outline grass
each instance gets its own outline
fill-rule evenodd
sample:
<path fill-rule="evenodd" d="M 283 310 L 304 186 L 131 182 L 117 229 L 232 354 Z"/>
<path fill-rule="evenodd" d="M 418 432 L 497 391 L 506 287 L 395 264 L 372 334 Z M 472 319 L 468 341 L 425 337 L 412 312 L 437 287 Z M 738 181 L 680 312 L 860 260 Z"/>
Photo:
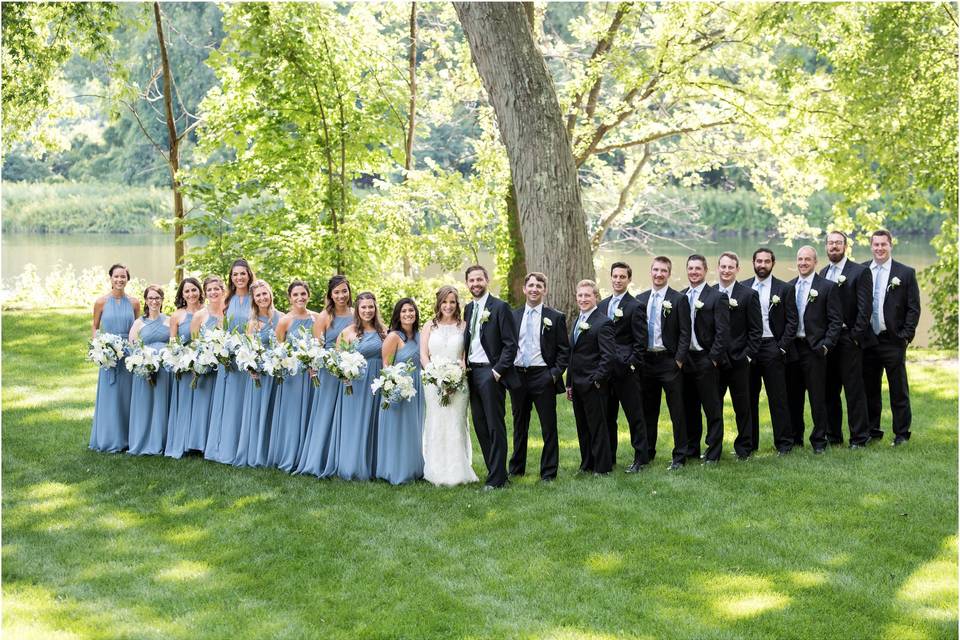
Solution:
<path fill-rule="evenodd" d="M 570 408 L 562 402 L 560 480 L 544 487 L 528 476 L 504 491 L 483 493 L 476 487 L 437 489 L 422 483 L 404 487 L 291 477 L 274 470 L 240 470 L 193 458 L 178 460 L 98 454 L 87 449 L 96 371 L 83 361 L 88 318 L 75 312 L 34 315 L 15 311 L 3 317 L 3 632 L 17 638 L 660 638 L 870 637 L 896 639 L 957 637 L 957 368 L 955 359 L 913 354 L 909 368 L 914 410 L 914 439 L 903 449 L 878 444 L 865 451 L 834 450 L 817 459 L 807 450 L 781 460 L 772 455 L 769 426 L 763 426 L 761 455 L 744 464 L 725 458 L 719 468 L 690 467 L 668 475 L 665 459 L 638 476 L 573 478 L 579 460 Z M 539 440 L 533 438 L 529 468 L 537 468 Z M 670 448 L 666 420 L 661 423 L 662 452 Z"/>

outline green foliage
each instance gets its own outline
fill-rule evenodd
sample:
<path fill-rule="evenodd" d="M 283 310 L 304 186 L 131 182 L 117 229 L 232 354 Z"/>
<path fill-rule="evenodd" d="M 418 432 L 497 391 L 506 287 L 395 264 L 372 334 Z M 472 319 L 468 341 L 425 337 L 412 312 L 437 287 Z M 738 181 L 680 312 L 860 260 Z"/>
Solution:
<path fill-rule="evenodd" d="M 107 183 L 85 184 L 63 182 L 59 183 L 5 183 L 2 190 L 3 218 L 3 232 L 67 233 L 143 233 L 157 230 L 155 221 L 168 215 L 170 198 L 170 192 L 151 187 L 132 187 Z"/>

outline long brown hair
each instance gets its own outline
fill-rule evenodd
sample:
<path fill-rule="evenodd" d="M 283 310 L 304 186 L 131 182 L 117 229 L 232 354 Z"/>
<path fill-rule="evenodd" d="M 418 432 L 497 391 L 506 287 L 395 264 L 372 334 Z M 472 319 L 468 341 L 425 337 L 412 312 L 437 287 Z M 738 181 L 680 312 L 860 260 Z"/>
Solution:
<path fill-rule="evenodd" d="M 233 269 L 239 266 L 244 268 L 248 277 L 248 281 L 247 285 L 248 289 L 248 296 L 250 288 L 255 280 L 254 273 L 248 263 L 245 259 L 240 258 L 233 262 L 228 273 L 228 282 L 227 287 L 228 291 L 224 301 L 224 309 L 228 307 L 232 297 L 236 294 L 236 286 L 232 278 Z"/>
<path fill-rule="evenodd" d="M 162 304 L 165 297 L 164 291 L 160 285 L 152 284 L 147 286 L 143 292 L 144 305 L 143 308 L 143 318 L 149 318 L 149 307 L 147 303 L 147 297 L 150 291 L 155 291 L 160 295 L 161 301 L 161 308 L 158 315 L 162 315 Z"/>
<path fill-rule="evenodd" d="M 434 312 L 434 316 L 432 320 L 432 325 L 434 328 L 438 326 L 439 321 L 442 317 L 441 304 L 449 294 L 453 293 L 456 298 L 456 310 L 454 316 L 457 321 L 457 327 L 462 321 L 462 310 L 458 291 L 455 286 L 448 285 L 444 285 L 437 291 Z"/>
<path fill-rule="evenodd" d="M 332 291 L 342 284 L 347 284 L 349 296 L 347 304 L 348 308 L 353 306 L 353 297 L 352 288 L 346 276 L 338 274 L 330 278 L 328 282 L 325 298 L 325 309 L 331 318 L 335 317 L 335 303 L 332 296 Z"/>
<path fill-rule="evenodd" d="M 375 329 L 382 339 L 386 334 L 386 330 L 383 324 L 380 316 L 379 309 L 375 295 L 372 292 L 366 291 L 359 294 L 356 299 L 356 303 L 354 309 L 354 328 L 358 336 L 362 336 L 363 332 L 363 323 L 359 314 L 360 302 L 365 299 L 370 299 L 374 301 L 375 313 L 372 322 Z"/>

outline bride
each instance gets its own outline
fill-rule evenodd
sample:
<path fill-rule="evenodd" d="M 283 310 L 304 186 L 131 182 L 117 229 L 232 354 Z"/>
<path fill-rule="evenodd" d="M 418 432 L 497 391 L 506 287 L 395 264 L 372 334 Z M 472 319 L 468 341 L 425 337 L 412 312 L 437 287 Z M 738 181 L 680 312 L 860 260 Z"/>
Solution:
<path fill-rule="evenodd" d="M 424 384 L 425 414 L 423 437 L 424 479 L 436 485 L 453 485 L 479 481 L 472 468 L 472 444 L 467 426 L 466 413 L 468 394 L 466 387 L 453 395 L 446 406 L 441 406 L 437 389 L 434 385 Z M 425 369 L 432 360 L 458 363 L 464 367 L 464 336 L 465 324 L 461 319 L 461 306 L 456 288 L 452 286 L 442 286 L 437 293 L 434 318 L 423 327 L 420 343 L 421 364 Z"/>

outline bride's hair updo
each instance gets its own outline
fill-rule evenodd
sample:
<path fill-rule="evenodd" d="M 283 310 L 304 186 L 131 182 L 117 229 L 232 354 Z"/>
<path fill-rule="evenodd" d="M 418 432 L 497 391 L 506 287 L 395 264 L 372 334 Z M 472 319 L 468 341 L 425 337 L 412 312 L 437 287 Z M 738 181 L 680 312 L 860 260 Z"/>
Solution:
<path fill-rule="evenodd" d="M 462 310 L 458 291 L 455 286 L 445 285 L 440 288 L 436 294 L 435 313 L 432 323 L 433 327 L 437 327 L 439 322 L 442 318 L 441 305 L 447 296 L 452 293 L 456 299 L 456 309 L 454 315 L 458 325 L 462 322 Z"/>

